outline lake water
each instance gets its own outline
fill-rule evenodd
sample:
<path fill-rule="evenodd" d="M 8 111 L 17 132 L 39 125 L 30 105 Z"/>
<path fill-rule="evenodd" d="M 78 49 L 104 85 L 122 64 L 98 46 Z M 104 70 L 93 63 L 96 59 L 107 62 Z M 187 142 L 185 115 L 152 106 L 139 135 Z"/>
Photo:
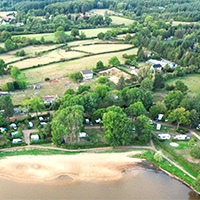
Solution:
<path fill-rule="evenodd" d="M 196 195 L 193 191 L 180 182 L 168 176 L 161 171 L 157 171 L 146 169 L 133 170 L 133 172 L 126 174 L 124 178 L 121 180 L 113 182 L 89 183 L 78 183 L 68 184 L 60 180 L 59 183 L 55 182 L 54 183 L 42 184 L 20 183 L 9 180 L 0 177 L 0 200 L 19 200 L 77 200 L 130 200 L 137 199 L 146 200 L 144 199 L 153 200 L 186 200 L 200 200 L 200 197 Z"/>

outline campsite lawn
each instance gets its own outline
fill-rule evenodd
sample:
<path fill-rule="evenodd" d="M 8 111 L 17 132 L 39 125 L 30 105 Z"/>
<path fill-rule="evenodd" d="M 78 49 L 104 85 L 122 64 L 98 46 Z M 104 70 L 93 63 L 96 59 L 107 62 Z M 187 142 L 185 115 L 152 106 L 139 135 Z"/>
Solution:
<path fill-rule="evenodd" d="M 110 17 L 112 20 L 112 24 L 117 24 L 118 25 L 125 24 L 126 26 L 130 25 L 135 21 L 133 20 L 122 17 L 116 16 L 110 16 Z"/>
<path fill-rule="evenodd" d="M 29 98 L 35 94 L 37 92 L 39 95 L 40 96 L 54 95 L 63 96 L 65 91 L 70 88 L 75 89 L 79 86 L 75 83 L 69 80 L 68 77 L 63 77 L 63 78 L 56 80 L 49 81 L 40 83 L 41 87 L 40 89 L 34 90 L 33 91 L 33 87 L 28 87 L 26 90 L 22 91 L 15 91 L 12 96 L 12 100 L 14 105 L 18 105 L 22 103 L 21 102 L 28 98 Z"/>
<path fill-rule="evenodd" d="M 103 32 L 105 33 L 107 31 L 111 29 L 112 28 L 98 28 L 94 29 L 80 29 L 79 31 L 81 34 L 81 31 L 85 33 L 87 37 L 96 37 L 98 33 Z M 37 38 L 35 39 L 40 40 L 43 36 L 45 40 L 50 40 L 54 41 L 55 39 L 54 33 L 44 33 L 42 34 L 34 34 L 22 35 L 18 35 L 18 36 L 30 38 Z M 68 31 L 67 30 L 66 34 L 70 34 L 72 32 Z"/>
<path fill-rule="evenodd" d="M 167 94 L 167 92 L 163 90 L 158 90 L 154 92 L 153 93 L 153 103 L 155 104 L 159 102 L 162 102 L 165 98 L 165 97 Z"/>
<path fill-rule="evenodd" d="M 193 93 L 200 93 L 200 74 L 189 74 L 191 75 L 187 75 L 183 77 L 178 77 L 173 79 L 167 80 L 169 81 L 165 82 L 171 85 L 172 84 L 174 85 L 176 81 L 180 80 L 184 82 L 188 87 L 189 91 L 191 91 Z"/>
<path fill-rule="evenodd" d="M 178 134 L 175 129 L 175 128 L 169 126 L 161 125 L 161 129 L 160 130 L 156 130 L 156 126 L 158 125 L 155 124 L 153 125 L 152 126 L 152 131 L 165 133 L 169 133 Z M 159 124 L 159 122 L 156 123 Z"/>
<path fill-rule="evenodd" d="M 79 50 L 92 53 L 108 52 L 110 51 L 121 50 L 128 48 L 133 46 L 129 44 L 97 44 L 93 45 L 82 46 L 76 47 L 71 49 Z"/>
<path fill-rule="evenodd" d="M 107 53 L 99 55 L 92 56 L 71 61 L 62 62 L 49 65 L 38 68 L 31 69 L 23 71 L 19 78 L 26 81 L 30 83 L 34 83 L 44 81 L 45 78 L 48 77 L 51 79 L 59 78 L 73 72 L 78 72 L 85 69 L 90 69 L 96 66 L 96 63 L 100 60 L 106 65 L 108 64 L 108 60 L 113 56 L 117 56 L 121 62 L 122 63 L 124 63 L 124 58 L 122 58 L 123 53 L 124 54 L 134 54 L 137 52 L 137 48 L 133 49 L 120 52 L 114 53 Z"/>

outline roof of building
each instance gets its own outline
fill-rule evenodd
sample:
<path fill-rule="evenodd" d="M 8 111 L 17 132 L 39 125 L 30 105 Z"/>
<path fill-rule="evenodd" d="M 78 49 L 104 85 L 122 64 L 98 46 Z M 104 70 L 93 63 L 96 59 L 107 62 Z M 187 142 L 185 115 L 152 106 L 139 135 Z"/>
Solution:
<path fill-rule="evenodd" d="M 81 73 L 85 75 L 88 74 L 93 74 L 93 71 L 91 70 L 82 70 Z"/>

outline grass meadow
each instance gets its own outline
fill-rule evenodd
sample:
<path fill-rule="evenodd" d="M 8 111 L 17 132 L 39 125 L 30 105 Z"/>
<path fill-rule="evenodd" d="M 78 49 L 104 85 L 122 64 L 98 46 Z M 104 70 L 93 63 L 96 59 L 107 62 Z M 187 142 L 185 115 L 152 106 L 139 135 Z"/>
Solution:
<path fill-rule="evenodd" d="M 166 83 L 175 85 L 175 82 L 179 80 L 183 81 L 187 86 L 190 92 L 191 91 L 193 93 L 200 93 L 200 74 L 189 74 L 191 75 L 187 75 L 183 77 L 177 77 L 173 79 L 168 80 Z"/>
<path fill-rule="evenodd" d="M 117 24 L 118 25 L 125 24 L 126 26 L 130 25 L 135 21 L 133 20 L 127 19 L 123 17 L 115 16 L 110 16 L 110 17 L 112 20 L 112 24 Z"/>

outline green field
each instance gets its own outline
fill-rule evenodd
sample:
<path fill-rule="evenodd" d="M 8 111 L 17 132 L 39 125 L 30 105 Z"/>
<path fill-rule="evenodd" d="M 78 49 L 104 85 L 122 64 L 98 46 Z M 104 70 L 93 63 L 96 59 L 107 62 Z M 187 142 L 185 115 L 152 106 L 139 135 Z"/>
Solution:
<path fill-rule="evenodd" d="M 88 12 L 91 13 L 92 13 L 100 15 L 105 14 L 105 12 L 112 13 L 114 13 L 114 11 L 107 9 L 93 9 Z"/>
<path fill-rule="evenodd" d="M 118 25 L 125 24 L 126 26 L 130 25 L 135 21 L 133 20 L 132 20 L 125 18 L 117 16 L 110 16 L 110 17 L 112 20 L 112 24 L 117 24 Z"/>
<path fill-rule="evenodd" d="M 44 33 L 42 34 L 34 34 L 22 35 L 18 35 L 18 36 L 30 38 L 37 38 L 35 39 L 40 40 L 43 36 L 45 40 L 49 40 L 54 41 L 55 39 L 54 33 Z M 87 37 L 96 37 L 98 33 L 103 32 L 105 33 L 107 31 L 111 29 L 112 28 L 99 28 L 95 29 L 80 29 L 79 31 L 81 34 L 81 31 L 85 33 Z M 72 31 L 67 31 L 66 34 L 70 34 L 71 32 Z"/>
<path fill-rule="evenodd" d="M 184 82 L 187 86 L 190 92 L 198 94 L 196 93 L 200 93 L 200 74 L 189 74 L 191 75 L 187 75 L 184 77 L 179 77 L 172 79 L 169 80 L 165 83 L 172 84 L 174 85 L 177 80 L 180 80 Z"/>
<path fill-rule="evenodd" d="M 34 83 L 44 81 L 45 78 L 48 77 L 51 79 L 60 78 L 69 73 L 76 72 L 86 69 L 90 69 L 96 66 L 96 63 L 100 60 L 106 65 L 108 64 L 108 60 L 113 56 L 117 56 L 121 62 L 122 63 L 124 63 L 124 58 L 122 58 L 122 55 L 126 53 L 127 54 L 136 54 L 137 50 L 137 48 L 133 49 L 120 52 L 114 53 L 107 53 L 99 55 L 92 56 L 75 60 L 52 64 L 38 68 L 23 71 L 21 75 L 20 74 L 20 78 L 30 83 Z"/>

